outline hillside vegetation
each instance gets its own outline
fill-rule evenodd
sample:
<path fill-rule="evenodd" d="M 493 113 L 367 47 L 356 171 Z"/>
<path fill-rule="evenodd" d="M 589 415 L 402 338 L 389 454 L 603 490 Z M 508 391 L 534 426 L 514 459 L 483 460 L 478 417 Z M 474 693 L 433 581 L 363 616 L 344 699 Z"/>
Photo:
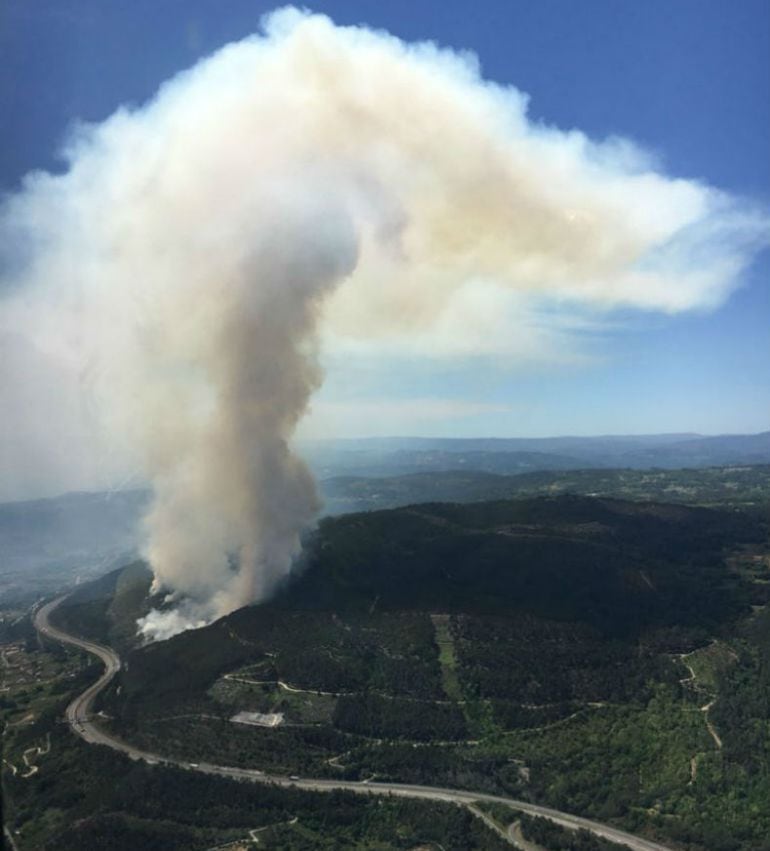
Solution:
<path fill-rule="evenodd" d="M 116 733 L 158 752 L 311 776 L 390 779 L 503 792 L 592 816 L 693 849 L 762 849 L 770 832 L 768 751 L 768 529 L 758 513 L 568 496 L 472 504 L 428 504 L 324 520 L 309 545 L 303 565 L 272 601 L 240 610 L 205 628 L 128 652 L 125 669 L 101 705 Z M 279 713 L 281 723 L 269 728 L 231 721 L 240 712 Z M 114 634 L 116 604 L 109 596 L 87 604 L 104 612 L 103 635 Z"/>
<path fill-rule="evenodd" d="M 770 465 L 715 467 L 684 469 L 584 469 L 541 470 L 510 475 L 465 468 L 457 462 L 456 469 L 374 477 L 355 475 L 330 477 L 321 482 L 326 512 L 330 514 L 395 507 L 420 502 L 449 501 L 465 502 L 573 494 L 619 499 L 648 500 L 715 507 L 729 506 L 765 510 L 770 506 Z"/>

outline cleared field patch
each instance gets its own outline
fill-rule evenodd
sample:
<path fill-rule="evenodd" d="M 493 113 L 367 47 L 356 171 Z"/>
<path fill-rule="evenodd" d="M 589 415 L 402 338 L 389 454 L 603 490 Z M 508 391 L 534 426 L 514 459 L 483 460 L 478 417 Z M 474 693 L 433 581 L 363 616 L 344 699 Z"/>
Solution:
<path fill-rule="evenodd" d="M 439 663 L 441 667 L 441 680 L 444 691 L 449 699 L 458 702 L 464 700 L 457 672 L 457 660 L 454 641 L 450 628 L 450 616 L 446 614 L 431 614 L 431 620 L 435 633 L 435 639 L 439 652 Z"/>
<path fill-rule="evenodd" d="M 219 679 L 207 693 L 218 702 L 238 712 L 257 713 L 268 715 L 282 714 L 284 724 L 301 724 L 314 725 L 331 723 L 337 701 L 337 697 L 306 691 L 298 692 L 287 690 L 278 684 L 266 683 L 249 683 L 227 677 Z"/>
<path fill-rule="evenodd" d="M 737 661 L 737 657 L 734 651 L 724 642 L 716 641 L 708 646 L 695 651 L 685 657 L 687 665 L 691 670 L 694 677 L 694 683 L 697 688 L 717 692 L 719 677 Z"/>

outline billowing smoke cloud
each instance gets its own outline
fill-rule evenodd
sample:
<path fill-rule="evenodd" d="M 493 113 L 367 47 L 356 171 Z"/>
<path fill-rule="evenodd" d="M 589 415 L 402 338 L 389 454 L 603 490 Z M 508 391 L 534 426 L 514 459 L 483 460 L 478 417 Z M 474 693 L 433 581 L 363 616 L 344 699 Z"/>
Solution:
<path fill-rule="evenodd" d="M 101 125 L 80 128 L 70 141 L 66 174 L 29 174 L 22 191 L 4 203 L 1 222 L 7 295 L 0 314 L 0 332 L 22 334 L 30 347 L 78 370 L 87 410 L 96 415 L 114 453 L 129 452 L 151 482 L 156 497 L 146 521 L 147 551 L 158 589 L 167 589 L 178 608 L 154 613 L 141 624 L 148 635 L 162 637 L 268 595 L 299 553 L 299 537 L 319 508 L 312 477 L 289 443 L 320 379 L 318 343 L 410 341 L 416 352 L 460 353 L 485 345 L 515 354 L 519 313 L 535 302 L 604 310 L 619 307 L 675 311 L 716 306 L 726 297 L 767 231 L 763 216 L 710 187 L 658 174 L 647 157 L 627 141 L 592 142 L 578 132 L 565 133 L 528 122 L 523 94 L 482 81 L 474 60 L 427 44 L 413 45 L 361 28 L 337 28 L 326 18 L 288 9 L 268 17 L 264 34 L 230 45 L 166 84 L 146 107 L 120 110 Z"/>

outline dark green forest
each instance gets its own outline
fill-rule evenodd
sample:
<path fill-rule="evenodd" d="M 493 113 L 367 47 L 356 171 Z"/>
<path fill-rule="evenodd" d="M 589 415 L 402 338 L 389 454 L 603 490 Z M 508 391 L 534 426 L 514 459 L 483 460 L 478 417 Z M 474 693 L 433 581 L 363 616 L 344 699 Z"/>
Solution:
<path fill-rule="evenodd" d="M 304 561 L 274 599 L 162 642 L 139 647 L 131 625 L 151 606 L 148 570 L 138 563 L 77 590 L 55 613 L 62 627 L 121 649 L 125 668 L 96 705 L 108 730 L 146 749 L 178 759 L 256 768 L 276 774 L 443 785 L 513 796 L 594 818 L 688 851 L 766 851 L 770 825 L 770 748 L 768 744 L 770 632 L 767 524 L 760 512 L 568 496 L 459 505 L 434 503 L 326 519 L 306 543 Z M 431 841 L 458 848 L 496 848 L 482 824 L 454 806 L 423 817 L 425 804 L 340 798 L 339 819 L 328 812 L 328 796 L 238 786 L 238 791 L 177 769 L 123 764 L 122 758 L 73 742 L 59 725 L 53 750 L 34 777 L 7 785 L 17 823 L 29 823 L 57 847 L 211 847 L 230 829 L 270 827 L 269 848 L 413 847 Z M 548 848 L 601 848 L 591 837 L 563 837 L 552 826 L 521 821 L 521 830 Z M 101 771 L 90 760 L 118 760 L 116 793 L 81 786 Z M 171 776 L 190 802 L 199 801 L 194 818 L 159 787 Z M 232 720 L 241 712 L 279 713 L 280 724 L 266 728 Z M 73 813 L 94 812 L 53 828 L 50 813 Z M 18 744 L 38 742 L 45 731 L 32 726 Z M 244 815 L 239 822 L 230 812 L 237 802 Z M 58 759 L 68 759 L 81 784 Z M 46 716 L 53 724 L 61 705 Z"/>

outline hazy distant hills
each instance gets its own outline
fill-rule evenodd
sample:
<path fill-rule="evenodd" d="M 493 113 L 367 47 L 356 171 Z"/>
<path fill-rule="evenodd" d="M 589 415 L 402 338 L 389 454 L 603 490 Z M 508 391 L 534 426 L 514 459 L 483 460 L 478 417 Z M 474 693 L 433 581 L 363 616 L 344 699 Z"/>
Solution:
<path fill-rule="evenodd" d="M 594 468 L 578 470 L 542 471 L 505 475 L 469 470 L 412 473 L 385 477 L 359 476 L 339 476 L 324 480 L 321 484 L 326 514 L 344 514 L 352 511 L 371 510 L 432 501 L 466 502 L 567 493 L 640 500 L 654 500 L 687 504 L 752 508 L 770 504 L 770 465 L 647 470 Z"/>
<path fill-rule="evenodd" d="M 382 476 L 401 475 L 416 472 L 442 472 L 461 469 L 501 474 L 513 474 L 533 471 L 577 469 L 596 466 L 595 462 L 569 455 L 534 451 L 521 451 L 466 449 L 459 446 L 451 449 L 430 448 L 383 450 L 360 450 L 334 449 L 330 454 L 310 455 L 310 463 L 317 475 L 322 479 L 335 473 L 347 472 L 370 476 Z"/>
<path fill-rule="evenodd" d="M 739 466 L 770 464 L 770 431 L 761 434 L 706 437 L 691 434 L 517 439 L 385 438 L 313 442 L 301 447 L 318 478 L 327 515 L 438 500 L 464 502 L 566 492 L 703 504 L 753 504 L 769 502 L 770 471 L 758 466 L 738 473 Z M 92 494 L 76 493 L 53 498 L 0 505 L 0 598 L 6 600 L 51 592 L 64 585 L 100 574 L 114 563 L 131 557 L 137 545 L 139 522 L 149 500 L 149 492 L 136 490 Z M 709 469 L 727 465 L 737 469 Z"/>
<path fill-rule="evenodd" d="M 366 475 L 394 475 L 413 472 L 430 472 L 463 469 L 508 474 L 541 470 L 563 470 L 593 468 L 667 468 L 718 466 L 730 464 L 755 464 L 770 463 L 770 431 L 754 435 L 730 435 L 707 437 L 694 434 L 533 438 L 383 438 L 319 441 L 306 444 L 303 449 L 316 473 L 322 478 L 345 474 Z"/>
<path fill-rule="evenodd" d="M 754 464 L 767 463 L 770 458 L 770 431 L 753 435 L 730 435 L 711 437 L 697 437 L 679 442 L 637 449 L 624 455 L 630 467 L 697 467 L 730 464 Z"/>
<path fill-rule="evenodd" d="M 146 490 L 103 493 L 75 493 L 49 499 L 0 504 L 0 598 L 22 600 L 51 592 L 62 586 L 99 575 L 116 562 L 125 563 L 126 559 L 136 548 L 138 522 L 150 496 Z"/>

